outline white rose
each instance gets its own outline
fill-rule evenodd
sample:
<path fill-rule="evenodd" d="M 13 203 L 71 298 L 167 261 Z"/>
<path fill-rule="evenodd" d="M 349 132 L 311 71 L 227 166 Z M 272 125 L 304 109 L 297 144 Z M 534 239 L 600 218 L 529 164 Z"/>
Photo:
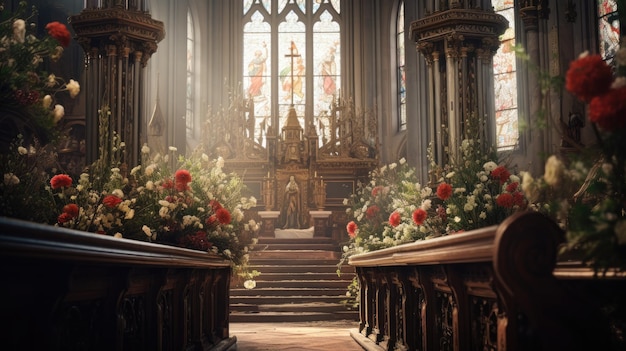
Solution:
<path fill-rule="evenodd" d="M 80 86 L 78 82 L 72 79 L 70 79 L 69 83 L 66 84 L 66 87 L 71 97 L 74 98 L 79 94 L 80 90 Z"/>
<path fill-rule="evenodd" d="M 52 97 L 49 95 L 45 95 L 42 101 L 42 104 L 45 109 L 47 109 L 51 106 L 52 102 Z"/>
<path fill-rule="evenodd" d="M 54 116 L 54 122 L 57 123 L 63 118 L 65 113 L 64 108 L 62 105 L 58 104 L 56 104 L 54 108 L 53 114 Z"/>
<path fill-rule="evenodd" d="M 18 19 L 14 21 L 13 26 L 13 32 L 14 38 L 17 42 L 22 43 L 24 43 L 26 26 L 24 20 L 22 19 Z"/>

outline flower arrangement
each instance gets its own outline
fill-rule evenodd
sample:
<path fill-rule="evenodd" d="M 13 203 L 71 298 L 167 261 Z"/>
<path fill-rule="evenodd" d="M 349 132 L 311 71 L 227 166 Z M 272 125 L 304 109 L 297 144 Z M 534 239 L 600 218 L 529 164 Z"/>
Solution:
<path fill-rule="evenodd" d="M 37 9 L 33 6 L 29 12 L 27 2 L 21 1 L 14 13 L 6 13 L 4 6 L 0 7 L 0 104 L 4 113 L 20 119 L 19 125 L 25 125 L 39 138 L 43 141 L 52 140 L 56 135 L 56 125 L 65 113 L 64 107 L 56 101 L 55 97 L 58 93 L 67 91 L 71 98 L 75 98 L 81 90 L 78 82 L 72 79 L 67 82 L 62 78 L 47 72 L 42 68 L 46 60 L 56 61 L 61 57 L 64 49 L 70 45 L 71 37 L 65 25 L 59 22 L 50 22 L 45 27 L 46 35 L 39 39 L 35 34 L 38 27 L 31 20 L 37 16 Z"/>
<path fill-rule="evenodd" d="M 252 279 L 259 272 L 248 270 L 248 251 L 255 244 L 258 225 L 254 220 L 245 220 L 244 211 L 256 205 L 256 198 L 245 196 L 246 186 L 238 176 L 223 172 L 224 159 L 210 160 L 208 156 L 198 151 L 187 157 L 177 155 L 177 148 L 170 147 L 167 154 L 158 154 L 151 156 L 150 148 L 145 144 L 141 151 L 142 163 L 126 172 L 119 158 L 124 152 L 125 145 L 113 132 L 110 152 L 106 153 L 85 172 L 76 177 L 56 172 L 42 161 L 50 158 L 46 150 L 14 144 L 10 153 L 0 156 L 4 181 L 0 186 L 0 215 L 15 217 L 103 235 L 160 243 L 209 252 L 220 255 L 232 262 L 235 273 L 245 280 L 244 286 L 254 286 Z M 105 107 L 101 112 L 101 123 L 106 124 L 109 111 Z"/>
<path fill-rule="evenodd" d="M 617 77 L 614 77 L 614 70 L 598 55 L 582 54 L 571 63 L 565 77 L 565 86 L 567 90 L 587 105 L 587 114 L 596 138 L 595 143 L 566 158 L 553 155 L 547 161 L 544 175 L 536 179 L 527 173 L 523 177 L 523 188 L 533 203 L 533 207 L 549 215 L 557 221 L 566 232 L 566 241 L 561 254 L 575 254 L 596 271 L 604 273 L 613 269 L 620 271 L 626 270 L 626 76 L 626 48 L 622 47 L 615 56 Z"/>
<path fill-rule="evenodd" d="M 347 207 L 347 214 L 353 219 L 345 226 L 351 241 L 343 247 L 343 253 L 339 263 L 339 268 L 351 255 L 381 249 L 406 243 L 470 230 L 497 224 L 515 212 L 526 208 L 528 202 L 523 194 L 519 175 L 512 174 L 504 162 L 498 159 L 495 152 L 481 146 L 479 140 L 465 139 L 462 143 L 458 161 L 453 159 L 443 167 L 434 162 L 431 146 L 428 156 L 431 164 L 431 174 L 433 178 L 429 185 L 421 185 L 415 169 L 407 164 L 404 159 L 381 167 L 370 172 L 368 183 L 358 183 L 355 193 L 343 201 Z"/>

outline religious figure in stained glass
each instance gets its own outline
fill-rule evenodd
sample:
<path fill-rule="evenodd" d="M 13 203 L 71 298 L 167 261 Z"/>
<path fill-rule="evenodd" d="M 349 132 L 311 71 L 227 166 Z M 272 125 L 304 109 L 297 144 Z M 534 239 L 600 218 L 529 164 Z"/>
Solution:
<path fill-rule="evenodd" d="M 322 57 L 320 64 L 320 85 L 325 95 L 324 100 L 332 101 L 333 98 L 337 91 L 337 86 L 335 81 L 337 70 L 335 59 L 335 55 L 337 50 L 338 41 L 334 45 L 330 46 L 326 55 Z"/>
<path fill-rule="evenodd" d="M 262 43 L 262 49 L 255 50 L 254 58 L 249 62 L 248 67 L 248 71 L 250 78 L 250 84 L 248 88 L 248 96 L 253 99 L 262 95 L 262 88 L 265 81 L 265 77 L 264 76 L 266 68 L 266 61 L 268 57 L 267 52 L 267 47 L 265 42 Z"/>

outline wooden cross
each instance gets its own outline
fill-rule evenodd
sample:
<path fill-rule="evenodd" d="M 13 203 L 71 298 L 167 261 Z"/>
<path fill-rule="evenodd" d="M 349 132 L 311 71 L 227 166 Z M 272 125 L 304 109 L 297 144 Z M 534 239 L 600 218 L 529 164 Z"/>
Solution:
<path fill-rule="evenodd" d="M 294 101 L 294 78 L 293 80 L 294 74 L 294 58 L 296 57 L 300 57 L 301 55 L 297 53 L 297 49 L 295 44 L 293 40 L 292 42 L 291 40 L 290 53 L 284 56 L 290 58 L 291 62 L 291 70 L 290 74 L 291 84 L 291 104 L 293 107 Z M 295 54 L 294 52 L 295 49 Z"/>

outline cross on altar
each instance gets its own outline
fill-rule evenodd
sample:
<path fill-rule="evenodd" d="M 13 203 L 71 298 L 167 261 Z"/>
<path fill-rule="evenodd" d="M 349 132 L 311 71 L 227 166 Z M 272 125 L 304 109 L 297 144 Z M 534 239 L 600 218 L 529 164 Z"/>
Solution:
<path fill-rule="evenodd" d="M 291 64 L 290 76 L 291 82 L 291 104 L 293 107 L 294 101 L 294 58 L 302 56 L 298 53 L 298 52 L 297 48 L 293 40 L 292 42 L 291 40 L 290 53 L 285 55 L 285 57 L 290 58 Z"/>

